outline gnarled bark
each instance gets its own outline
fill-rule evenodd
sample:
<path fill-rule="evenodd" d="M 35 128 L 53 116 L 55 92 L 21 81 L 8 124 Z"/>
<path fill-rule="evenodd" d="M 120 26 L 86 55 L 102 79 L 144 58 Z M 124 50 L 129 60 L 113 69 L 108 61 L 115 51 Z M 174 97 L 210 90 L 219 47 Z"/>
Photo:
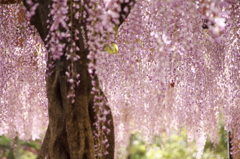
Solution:
<path fill-rule="evenodd" d="M 87 56 L 89 52 L 87 49 L 86 51 L 78 53 L 81 59 L 75 63 L 77 69 L 77 73 L 80 74 L 80 86 L 75 88 L 75 103 L 70 102 L 72 101 L 67 96 L 70 90 L 70 85 L 65 74 L 69 65 L 64 56 L 59 60 L 55 61 L 55 67 L 50 70 L 54 73 L 46 77 L 46 82 L 48 102 L 49 124 L 38 159 L 46 159 L 44 158 L 53 159 L 95 159 L 95 153 L 93 135 L 93 126 L 95 113 L 92 107 L 94 97 L 90 93 L 92 88 L 91 79 L 88 70 L 88 61 Z M 43 41 L 46 37 L 48 33 L 46 20 L 47 22 L 49 10 L 48 7 L 51 2 L 50 0 L 40 0 L 36 13 L 32 18 L 31 22 L 37 29 Z M 114 135 L 112 115 L 110 113 L 108 116 L 112 122 L 107 127 L 111 128 L 110 136 L 108 134 L 108 140 L 110 145 L 107 150 L 109 154 L 101 158 L 114 159 Z M 49 58 L 48 65 L 52 62 Z M 26 1 L 24 1 L 27 7 Z"/>
<path fill-rule="evenodd" d="M 76 53 L 82 58 L 76 62 L 74 64 L 78 74 L 80 74 L 80 85 L 75 88 L 75 103 L 72 103 L 70 99 L 66 97 L 70 91 L 70 84 L 65 73 L 69 64 L 64 55 L 60 60 L 55 61 L 55 67 L 49 70 L 52 74 L 46 77 L 46 82 L 48 103 L 49 123 L 48 127 L 41 149 L 38 159 L 96 159 L 94 146 L 97 142 L 102 143 L 102 139 L 94 141 L 93 133 L 96 128 L 93 125 L 95 118 L 99 112 L 94 110 L 93 105 L 94 95 L 91 94 L 92 84 L 90 75 L 88 71 L 88 61 L 87 57 L 89 50 L 81 48 L 81 41 L 87 40 L 83 36 L 79 36 L 80 39 L 75 41 L 81 51 Z M 35 26 L 41 37 L 44 42 L 45 39 L 48 34 L 47 23 L 49 11 L 49 5 L 52 3 L 51 0 L 38 0 L 39 4 L 35 14 L 31 20 L 31 24 Z M 110 123 L 104 125 L 111 130 L 107 136 L 109 147 L 104 149 L 109 153 L 107 155 L 100 157 L 96 157 L 99 159 L 114 159 L 114 132 L 113 119 L 110 107 L 105 106 L 105 109 L 110 112 L 106 117 Z M 123 11 L 130 3 L 133 4 L 133 0 L 126 3 L 122 3 L 121 6 L 122 9 L 120 13 L 120 22 L 121 24 L 127 16 L 129 14 Z M 97 84 L 95 87 L 99 88 L 97 75 L 92 74 Z M 48 64 L 52 64 L 51 55 L 51 51 L 48 56 L 49 57 Z M 104 98 L 103 100 L 106 100 L 106 98 L 100 89 L 100 92 Z M 30 8 L 24 0 L 24 3 L 27 8 Z M 77 22 L 72 26 L 79 26 Z M 81 32 L 80 27 L 77 29 Z"/>

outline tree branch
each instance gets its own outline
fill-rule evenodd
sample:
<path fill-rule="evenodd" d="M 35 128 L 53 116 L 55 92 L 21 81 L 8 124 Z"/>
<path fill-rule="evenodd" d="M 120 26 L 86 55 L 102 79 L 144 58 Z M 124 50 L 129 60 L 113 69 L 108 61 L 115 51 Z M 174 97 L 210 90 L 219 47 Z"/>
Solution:
<path fill-rule="evenodd" d="M 109 1 L 109 2 L 106 6 L 105 10 L 108 11 L 113 10 L 111 11 L 115 11 L 114 12 L 119 14 L 119 17 L 111 21 L 115 24 L 115 25 L 119 27 L 125 20 L 128 16 L 130 14 L 131 10 L 135 3 L 135 0 L 126 0 L 116 1 L 116 2 L 112 0 L 113 1 Z"/>
<path fill-rule="evenodd" d="M 119 26 L 123 23 L 130 13 L 133 6 L 134 6 L 135 2 L 135 0 L 123 0 L 123 2 L 120 2 L 121 9 L 119 13 L 120 17 L 119 19 L 120 23 Z"/>
<path fill-rule="evenodd" d="M 0 0 L 0 4 L 12 4 L 21 3 L 23 1 L 21 0 Z"/>

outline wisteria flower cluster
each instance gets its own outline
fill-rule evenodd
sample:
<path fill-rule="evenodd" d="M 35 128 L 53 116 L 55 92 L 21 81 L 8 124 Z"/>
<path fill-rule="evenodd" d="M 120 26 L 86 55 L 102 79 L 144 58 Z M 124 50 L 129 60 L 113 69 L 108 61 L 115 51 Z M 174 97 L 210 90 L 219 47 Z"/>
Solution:
<path fill-rule="evenodd" d="M 1 82 L 0 87 L 0 135 L 7 134 L 11 137 L 15 137 L 17 135 L 21 138 L 26 140 L 39 138 L 43 136 L 43 131 L 45 131 L 47 122 L 47 102 L 45 88 L 46 55 L 46 50 L 36 30 L 30 24 L 26 9 L 22 5 L 16 4 L 9 5 L 0 5 L 0 46 L 0 59 L 1 63 L 0 70 L 0 78 Z"/>
<path fill-rule="evenodd" d="M 82 58 L 76 52 L 89 50 L 88 57 L 89 61 L 88 70 L 91 76 L 92 91 L 95 112 L 102 115 L 96 116 L 94 140 L 102 140 L 101 144 L 95 145 L 96 155 L 101 156 L 109 152 L 104 151 L 109 145 L 107 139 L 110 129 L 106 127 L 105 123 L 111 122 L 107 117 L 110 107 L 113 113 L 116 143 L 116 152 L 127 145 L 129 136 L 134 131 L 140 131 L 150 142 L 153 136 L 158 135 L 163 131 L 169 132 L 174 129 L 187 128 L 189 140 L 196 140 L 199 148 L 198 158 L 201 157 L 207 136 L 215 143 L 218 141 L 218 123 L 222 114 L 225 130 L 234 132 L 234 140 L 240 140 L 239 114 L 240 96 L 240 16 L 240 4 L 235 0 L 194 0 L 138 0 L 130 5 L 123 6 L 131 0 L 53 0 L 50 9 L 48 25 L 49 33 L 45 41 L 45 46 L 34 28 L 30 26 L 29 18 L 24 16 L 26 11 L 20 4 L 6 5 L 0 5 L 0 59 L 1 63 L 0 70 L 1 75 L 0 94 L 0 134 L 8 134 L 13 137 L 18 134 L 21 138 L 28 139 L 30 136 L 37 139 L 46 126 L 47 106 L 45 83 L 46 59 L 53 61 L 47 68 L 55 68 L 55 61 L 65 57 L 69 65 L 65 73 L 71 86 L 71 90 L 68 96 L 73 104 L 75 100 L 75 89 L 81 84 L 75 63 Z M 112 43 L 119 48 L 118 53 L 109 53 L 106 46 L 111 48 Z M 31 16 L 37 7 L 37 3 L 32 3 Z M 79 40 L 79 36 L 82 36 L 81 49 L 75 42 Z M 52 55 L 46 58 L 47 51 Z"/>

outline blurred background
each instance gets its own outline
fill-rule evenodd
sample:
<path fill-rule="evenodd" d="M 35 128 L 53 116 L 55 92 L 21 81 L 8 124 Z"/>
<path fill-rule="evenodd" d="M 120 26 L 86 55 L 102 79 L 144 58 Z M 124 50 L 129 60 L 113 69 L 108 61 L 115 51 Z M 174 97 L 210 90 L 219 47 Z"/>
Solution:
<path fill-rule="evenodd" d="M 157 136 L 153 139 L 152 143 L 148 143 L 144 141 L 143 137 L 136 132 L 132 134 L 129 140 L 129 144 L 127 148 L 127 154 L 122 154 L 122 152 L 118 152 L 118 159 L 195 159 L 198 151 L 197 147 L 195 142 L 188 142 L 187 135 L 185 130 L 179 132 L 172 132 L 168 134 L 162 132 L 161 136 Z M 36 159 L 40 149 L 41 144 L 41 140 L 29 141 L 25 141 L 21 140 L 17 137 L 12 140 L 4 136 L 0 136 L 0 159 Z M 207 140 L 202 157 L 202 159 L 226 159 L 228 155 L 227 142 L 227 132 L 223 130 L 223 126 L 219 126 L 219 142 L 214 145 L 208 140 Z"/>

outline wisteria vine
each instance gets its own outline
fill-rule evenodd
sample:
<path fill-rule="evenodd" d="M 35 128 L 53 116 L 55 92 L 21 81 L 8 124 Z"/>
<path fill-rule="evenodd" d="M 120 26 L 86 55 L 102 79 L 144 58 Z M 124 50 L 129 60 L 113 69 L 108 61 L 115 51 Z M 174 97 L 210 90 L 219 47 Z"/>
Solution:
<path fill-rule="evenodd" d="M 64 0 L 60 1 L 54 0 L 51 6 L 49 25 L 49 35 L 46 40 L 48 48 L 52 54 L 51 60 L 56 61 L 64 56 L 70 62 L 66 74 L 72 90 L 68 97 L 74 102 L 75 96 L 75 89 L 82 82 L 78 80 L 81 75 L 76 73 L 75 62 L 81 58 L 75 53 L 80 50 L 75 43 L 79 36 L 86 36 L 82 46 L 89 49 L 89 72 L 92 76 L 92 80 L 95 110 L 103 116 L 97 116 L 95 125 L 98 129 L 104 125 L 108 111 L 105 107 L 109 107 L 113 110 L 117 150 L 127 145 L 128 137 L 132 132 L 138 130 L 150 141 L 153 136 L 165 131 L 186 127 L 188 132 L 189 140 L 196 140 L 199 147 L 198 157 L 200 157 L 207 137 L 217 143 L 218 123 L 222 113 L 224 125 L 226 131 L 234 131 L 236 137 L 235 140 L 239 140 L 240 129 L 239 125 L 240 83 L 239 75 L 240 45 L 240 3 L 236 0 L 213 0 L 203 3 L 199 0 L 137 0 L 128 18 L 121 22 L 122 16 L 121 12 L 129 12 L 130 8 L 121 9 L 121 2 L 129 2 L 121 0 Z M 16 17 L 16 15 L 23 15 L 26 11 L 20 3 L 12 5 L 0 5 L 0 37 L 1 64 L 0 69 L 1 76 L 0 93 L 0 134 L 9 134 L 13 137 L 17 132 L 20 137 L 28 139 L 29 135 L 36 139 L 44 129 L 47 105 L 45 91 L 46 52 L 36 31 L 30 26 L 28 18 L 23 16 Z M 104 154 L 102 146 L 108 146 L 106 137 L 110 130 L 102 127 L 103 131 L 94 132 L 96 140 L 102 140 L 104 145 L 96 145 L 97 157 Z M 113 43 L 118 45 L 119 50 L 117 54 L 109 54 L 105 47 Z M 77 21 L 80 26 L 72 26 Z M 207 9 L 203 16 L 203 8 Z M 99 83 L 95 76 L 99 75 Z M 100 91 L 101 87 L 106 96 Z M 36 8 L 38 4 L 31 4 Z M 68 47 L 63 39 L 69 43 Z M 34 14 L 33 8 L 30 14 Z M 54 63 L 50 67 L 54 67 Z"/>

